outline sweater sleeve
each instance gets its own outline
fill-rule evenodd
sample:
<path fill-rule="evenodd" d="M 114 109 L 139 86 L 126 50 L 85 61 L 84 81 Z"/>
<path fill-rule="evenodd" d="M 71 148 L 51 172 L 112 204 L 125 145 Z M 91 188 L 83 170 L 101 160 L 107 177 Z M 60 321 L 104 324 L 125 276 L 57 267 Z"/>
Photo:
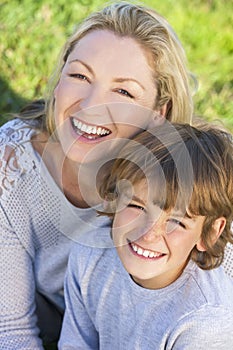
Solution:
<path fill-rule="evenodd" d="M 205 305 L 202 308 L 187 315 L 179 321 L 169 337 L 166 349 L 169 350 L 191 350 L 196 349 L 203 350 L 208 349 L 215 350 L 224 350 L 233 348 L 233 310 L 226 309 L 226 307 Z"/>
<path fill-rule="evenodd" d="M 94 326 L 93 322 L 91 320 L 85 307 L 85 304 L 82 297 L 82 293 L 79 280 L 81 280 L 80 268 L 85 269 L 85 259 L 87 264 L 90 257 L 84 257 L 81 247 L 82 246 L 76 245 L 71 252 L 69 259 L 68 267 L 65 280 L 65 304 L 66 306 L 60 340 L 58 346 L 58 350 L 92 350 L 99 349 L 98 333 Z M 82 259 L 78 259 L 79 255 L 82 255 Z"/>
<path fill-rule="evenodd" d="M 39 331 L 36 325 L 37 319 L 35 313 L 35 303 L 34 299 L 35 293 L 35 285 L 32 259 L 24 247 L 19 240 L 17 236 L 8 222 L 3 210 L 0 207 L 0 349 L 9 350 L 43 350 L 42 342 L 38 336 Z"/>

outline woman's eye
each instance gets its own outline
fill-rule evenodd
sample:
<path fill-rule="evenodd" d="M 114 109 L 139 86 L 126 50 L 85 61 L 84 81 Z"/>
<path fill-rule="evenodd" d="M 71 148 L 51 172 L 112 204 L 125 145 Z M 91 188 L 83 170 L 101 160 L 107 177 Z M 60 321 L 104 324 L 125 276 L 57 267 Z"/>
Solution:
<path fill-rule="evenodd" d="M 80 80 L 84 80 L 88 81 L 88 79 L 85 75 L 77 73 L 76 73 L 69 74 L 70 77 L 80 79 Z"/>
<path fill-rule="evenodd" d="M 126 96 L 130 98 L 134 98 L 135 97 L 126 90 L 122 89 L 121 89 L 116 90 L 121 94 Z"/>

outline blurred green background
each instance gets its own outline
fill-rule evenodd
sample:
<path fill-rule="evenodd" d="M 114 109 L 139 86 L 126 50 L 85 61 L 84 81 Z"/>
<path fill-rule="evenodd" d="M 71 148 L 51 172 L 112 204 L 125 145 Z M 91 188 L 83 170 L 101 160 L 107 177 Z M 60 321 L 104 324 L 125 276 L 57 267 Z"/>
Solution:
<path fill-rule="evenodd" d="M 52 73 L 57 56 L 68 35 L 72 33 L 77 23 L 92 11 L 101 7 L 107 2 L 100 0 L 0 0 L 0 53 L 1 57 L 0 84 L 0 110 L 1 116 L 0 123 L 4 122 L 4 115 L 8 112 L 16 111 L 29 100 L 42 97 L 46 89 L 46 83 Z M 195 112 L 208 120 L 221 120 L 233 133 L 233 4 L 232 0 L 145 0 L 144 3 L 155 9 L 166 17 L 178 35 L 186 51 L 190 69 L 195 75 L 199 82 L 199 89 L 195 95 Z"/>

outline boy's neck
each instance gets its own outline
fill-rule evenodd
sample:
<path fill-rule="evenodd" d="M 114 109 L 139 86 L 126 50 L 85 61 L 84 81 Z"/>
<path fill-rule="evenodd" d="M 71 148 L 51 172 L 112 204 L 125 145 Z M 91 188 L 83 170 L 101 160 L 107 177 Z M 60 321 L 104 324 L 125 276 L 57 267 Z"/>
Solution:
<path fill-rule="evenodd" d="M 146 289 L 155 290 L 164 288 L 170 285 L 176 281 L 182 274 L 189 261 L 190 260 L 187 260 L 184 265 L 178 267 L 175 272 L 175 269 L 170 270 L 170 276 L 168 271 L 163 277 L 161 276 L 157 276 L 150 279 L 144 280 L 131 275 L 130 275 L 133 281 L 138 285 Z"/>

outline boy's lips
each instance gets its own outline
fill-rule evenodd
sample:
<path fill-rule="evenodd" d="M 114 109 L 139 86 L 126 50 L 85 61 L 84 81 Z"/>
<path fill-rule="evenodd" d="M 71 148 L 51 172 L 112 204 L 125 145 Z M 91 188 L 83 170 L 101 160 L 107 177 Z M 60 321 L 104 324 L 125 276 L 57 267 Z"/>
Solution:
<path fill-rule="evenodd" d="M 112 132 L 109 129 L 101 126 L 95 125 L 87 124 L 73 117 L 71 117 L 71 123 L 73 128 L 77 135 L 87 137 L 85 138 L 92 139 L 97 139 L 108 135 Z"/>
<path fill-rule="evenodd" d="M 139 245 L 134 242 L 127 240 L 130 247 L 133 252 L 137 255 L 144 258 L 152 259 L 156 259 L 166 255 L 166 254 L 159 252 L 148 249 L 145 249 Z"/>

